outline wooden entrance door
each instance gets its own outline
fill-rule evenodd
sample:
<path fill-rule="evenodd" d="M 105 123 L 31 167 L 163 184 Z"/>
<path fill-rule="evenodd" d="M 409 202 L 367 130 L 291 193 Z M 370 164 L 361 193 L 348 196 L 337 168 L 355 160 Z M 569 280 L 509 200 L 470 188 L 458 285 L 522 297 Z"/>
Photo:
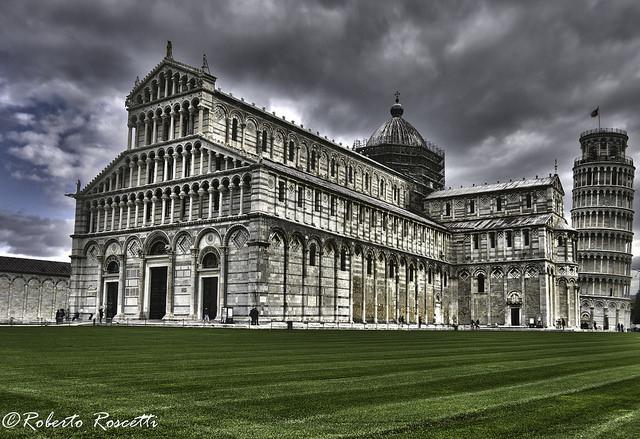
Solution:
<path fill-rule="evenodd" d="M 520 326 L 520 308 L 511 308 L 511 325 L 514 326 Z"/>
<path fill-rule="evenodd" d="M 203 301 L 202 316 L 204 319 L 205 311 L 208 315 L 210 320 L 214 320 L 217 316 L 218 292 L 218 277 L 206 277 L 202 279 L 203 293 Z"/>
<path fill-rule="evenodd" d="M 117 313 L 118 291 L 118 282 L 108 282 L 107 285 L 106 310 L 106 318 L 109 319 L 114 317 Z"/>
<path fill-rule="evenodd" d="M 167 267 L 155 267 L 150 269 L 150 294 L 149 315 L 149 319 L 161 319 L 164 317 L 166 310 L 167 276 Z"/>

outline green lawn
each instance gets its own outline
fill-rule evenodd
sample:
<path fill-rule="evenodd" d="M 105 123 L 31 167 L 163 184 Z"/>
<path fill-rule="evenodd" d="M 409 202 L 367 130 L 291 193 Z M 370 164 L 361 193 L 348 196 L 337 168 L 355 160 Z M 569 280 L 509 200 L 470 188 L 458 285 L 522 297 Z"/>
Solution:
<path fill-rule="evenodd" d="M 640 437 L 640 336 L 635 334 L 549 333 L 520 332 L 278 331 L 217 330 L 194 328 L 143 328 L 89 327 L 21 328 L 0 328 L 0 413 L 37 411 L 43 418 L 54 410 L 58 419 L 78 413 L 85 423 L 82 429 L 43 429 L 36 432 L 20 427 L 10 430 L 0 427 L 0 437 L 89 437 L 229 438 L 372 437 L 422 437 L 479 439 L 493 437 L 582 437 L 625 438 Z M 127 419 L 146 413 L 157 415 L 159 424 L 155 429 L 119 429 L 104 433 L 93 428 L 93 412 L 108 411 L 112 417 Z"/>

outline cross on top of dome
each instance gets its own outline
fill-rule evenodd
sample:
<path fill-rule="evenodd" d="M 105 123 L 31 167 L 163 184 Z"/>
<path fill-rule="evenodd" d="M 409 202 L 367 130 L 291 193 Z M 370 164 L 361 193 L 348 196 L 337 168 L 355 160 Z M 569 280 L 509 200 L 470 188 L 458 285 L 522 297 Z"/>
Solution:
<path fill-rule="evenodd" d="M 402 106 L 399 102 L 399 98 L 400 94 L 397 90 L 394 94 L 395 98 L 395 102 L 391 107 L 390 112 L 393 118 L 394 117 L 401 117 L 404 111 Z"/>

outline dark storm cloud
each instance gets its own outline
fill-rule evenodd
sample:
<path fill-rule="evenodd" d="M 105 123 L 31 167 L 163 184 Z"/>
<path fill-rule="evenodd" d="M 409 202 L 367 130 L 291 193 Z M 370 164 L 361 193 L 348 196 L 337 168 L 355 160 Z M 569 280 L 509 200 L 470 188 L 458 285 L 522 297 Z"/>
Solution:
<path fill-rule="evenodd" d="M 51 219 L 0 210 L 0 254 L 6 254 L 19 255 L 67 260 L 70 252 L 69 237 L 73 229 L 72 221 Z"/>
<path fill-rule="evenodd" d="M 166 39 L 174 41 L 174 58 L 199 67 L 204 51 L 220 87 L 259 105 L 283 112 L 328 137 L 350 142 L 370 135 L 387 117 L 394 90 L 400 90 L 406 118 L 447 153 L 447 185 L 471 184 L 551 173 L 556 158 L 566 192 L 571 190 L 571 166 L 580 149 L 576 138 L 582 130 L 595 127 L 588 111 L 600 104 L 604 125 L 628 129 L 632 142 L 640 137 L 637 107 L 640 100 L 640 30 L 640 2 L 616 1 L 549 2 L 453 1 L 357 1 L 99 2 L 5 2 L 0 20 L 0 144 L 13 161 L 10 172 L 16 179 L 41 178 L 61 193 L 78 178 L 89 179 L 123 147 L 126 127 L 123 101 L 138 74 L 141 78 L 162 59 Z M 51 160 L 39 161 L 33 152 L 40 147 Z M 70 120 L 67 129 L 57 126 Z"/>

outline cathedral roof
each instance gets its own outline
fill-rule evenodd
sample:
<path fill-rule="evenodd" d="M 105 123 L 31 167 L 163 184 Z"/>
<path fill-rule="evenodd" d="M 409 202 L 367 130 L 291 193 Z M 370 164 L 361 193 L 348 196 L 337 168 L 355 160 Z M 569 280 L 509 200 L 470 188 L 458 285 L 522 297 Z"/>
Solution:
<path fill-rule="evenodd" d="M 394 105 L 390 108 L 391 118 L 376 130 L 371 136 L 365 145 L 368 147 L 382 145 L 394 145 L 423 147 L 428 148 L 427 144 L 417 129 L 402 117 L 404 110 L 397 97 Z"/>
<path fill-rule="evenodd" d="M 69 263 L 23 258 L 7 257 L 0 257 L 0 272 L 18 273 L 27 274 L 44 275 L 65 277 L 69 277 L 71 273 L 71 264 Z"/>
<path fill-rule="evenodd" d="M 573 231 L 574 229 L 569 226 L 565 220 L 552 213 L 545 213 L 536 215 L 522 215 L 501 217 L 497 217 L 459 221 L 447 223 L 447 227 L 452 230 L 458 231 L 477 230 L 485 230 L 521 227 L 541 226 L 546 225 L 551 226 L 555 229 Z"/>
<path fill-rule="evenodd" d="M 443 190 L 437 191 L 430 194 L 427 198 L 429 200 L 433 199 L 454 197 L 464 195 L 481 194 L 481 193 L 502 191 L 526 188 L 549 186 L 557 184 L 560 191 L 564 193 L 558 177 L 556 175 L 547 177 L 526 179 L 516 181 L 486 185 L 482 185 Z"/>

